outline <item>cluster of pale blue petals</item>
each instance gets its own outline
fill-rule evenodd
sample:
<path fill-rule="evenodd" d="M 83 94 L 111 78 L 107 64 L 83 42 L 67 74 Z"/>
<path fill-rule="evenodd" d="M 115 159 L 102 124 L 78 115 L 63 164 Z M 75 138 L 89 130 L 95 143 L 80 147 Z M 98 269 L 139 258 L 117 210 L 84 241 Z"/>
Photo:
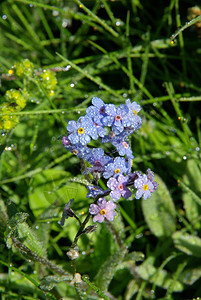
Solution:
<path fill-rule="evenodd" d="M 88 186 L 89 193 L 86 195 L 98 200 L 91 204 L 89 210 L 90 214 L 95 215 L 92 221 L 102 223 L 105 218 L 111 222 L 116 214 L 114 210 L 116 206 L 113 201 L 117 201 L 122 197 L 126 199 L 131 198 L 132 193 L 129 187 L 136 188 L 135 198 L 139 199 L 143 196 L 145 200 L 150 197 L 152 192 L 157 189 L 158 184 L 154 180 L 154 174 L 149 168 L 146 175 L 138 171 L 131 173 L 132 161 L 134 158 L 128 139 L 129 135 L 141 128 L 142 120 L 138 115 L 142 107 L 136 102 L 131 102 L 129 98 L 117 108 L 114 104 L 105 104 L 100 98 L 94 97 L 92 100 L 92 105 L 87 108 L 86 115 L 79 118 L 77 122 L 73 120 L 69 121 L 67 127 L 67 136 L 63 137 L 62 141 L 66 149 L 81 158 L 87 161 L 91 166 L 82 173 L 87 174 L 92 173 L 97 181 L 102 175 L 107 181 L 108 190 L 105 191 L 98 187 Z M 91 140 L 100 140 L 102 144 L 108 143 L 112 144 L 115 150 L 114 153 L 119 155 L 115 157 L 110 154 L 106 154 L 102 148 L 87 147 Z M 103 197 L 109 194 L 112 200 L 108 201 Z"/>

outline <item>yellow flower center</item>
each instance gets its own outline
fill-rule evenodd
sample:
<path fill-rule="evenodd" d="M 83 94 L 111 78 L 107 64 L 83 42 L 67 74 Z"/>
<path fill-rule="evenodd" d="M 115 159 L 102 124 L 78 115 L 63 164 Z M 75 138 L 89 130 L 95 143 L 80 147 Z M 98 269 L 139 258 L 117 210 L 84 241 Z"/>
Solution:
<path fill-rule="evenodd" d="M 9 75 L 11 75 L 15 72 L 13 70 L 9 69 L 8 72 Z"/>
<path fill-rule="evenodd" d="M 106 213 L 106 211 L 107 210 L 104 209 L 100 210 L 100 214 L 103 215 L 107 214 Z"/>
<path fill-rule="evenodd" d="M 116 174 L 118 174 L 120 171 L 119 167 L 118 169 L 117 167 L 114 172 Z"/>
<path fill-rule="evenodd" d="M 84 134 L 84 128 L 81 127 L 77 130 L 79 134 Z"/>
<path fill-rule="evenodd" d="M 136 110 L 133 110 L 133 112 L 135 115 L 136 117 L 137 114 Z"/>
<path fill-rule="evenodd" d="M 146 183 L 143 187 L 143 188 L 145 191 L 149 189 L 149 187 Z"/>

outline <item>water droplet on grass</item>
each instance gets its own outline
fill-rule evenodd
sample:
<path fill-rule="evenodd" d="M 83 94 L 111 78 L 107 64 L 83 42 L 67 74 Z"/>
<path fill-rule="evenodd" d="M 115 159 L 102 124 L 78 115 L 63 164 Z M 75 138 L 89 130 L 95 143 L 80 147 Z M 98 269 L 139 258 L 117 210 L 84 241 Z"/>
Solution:
<path fill-rule="evenodd" d="M 64 71 L 68 71 L 71 67 L 71 65 L 67 65 L 64 69 Z"/>
<path fill-rule="evenodd" d="M 59 15 L 59 12 L 57 10 L 53 10 L 52 13 L 53 16 L 55 17 Z"/>
<path fill-rule="evenodd" d="M 65 28 L 67 27 L 69 22 L 67 21 L 69 20 L 65 19 L 62 21 L 62 27 Z"/>
<path fill-rule="evenodd" d="M 141 233 L 137 235 L 136 234 L 136 239 L 138 239 L 142 237 L 144 235 Z"/>
<path fill-rule="evenodd" d="M 7 15 L 2 15 L 2 19 L 5 20 L 7 19 Z"/>
<path fill-rule="evenodd" d="M 155 299 L 155 291 L 153 290 L 151 290 L 151 299 Z"/>

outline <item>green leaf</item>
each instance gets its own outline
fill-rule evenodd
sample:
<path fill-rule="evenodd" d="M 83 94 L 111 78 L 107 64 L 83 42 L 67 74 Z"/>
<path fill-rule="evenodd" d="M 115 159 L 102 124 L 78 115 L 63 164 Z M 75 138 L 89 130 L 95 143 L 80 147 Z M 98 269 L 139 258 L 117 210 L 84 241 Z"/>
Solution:
<path fill-rule="evenodd" d="M 172 274 L 169 274 L 166 270 L 154 267 L 153 265 L 153 261 L 152 257 L 150 257 L 144 261 L 136 270 L 138 274 L 141 278 L 150 282 L 158 286 L 168 290 L 171 286 L 172 288 Z M 177 280 L 175 282 L 174 280 L 173 290 L 174 292 L 178 292 L 183 290 L 183 284 Z"/>
<path fill-rule="evenodd" d="M 188 234 L 181 231 L 178 231 L 174 233 L 172 237 L 174 241 L 175 247 L 185 253 L 189 255 L 192 255 L 197 257 L 201 257 L 201 240 L 199 237 Z"/>
<path fill-rule="evenodd" d="M 28 216 L 28 214 L 24 213 L 17 213 L 9 220 L 8 224 L 7 237 L 7 242 L 8 248 L 10 245 L 10 238 L 18 236 L 19 239 L 23 244 L 25 246 L 38 255 L 42 257 L 46 257 L 47 255 L 46 250 L 44 246 L 37 238 L 34 231 L 33 231 L 25 221 Z"/>
<path fill-rule="evenodd" d="M 5 230 L 6 228 L 7 220 L 8 218 L 6 206 L 2 199 L 0 199 L 0 228 L 1 232 Z"/>
<path fill-rule="evenodd" d="M 63 276 L 53 275 L 47 276 L 42 279 L 40 285 L 40 287 L 42 290 L 49 291 L 55 287 L 58 283 L 65 281 L 65 282 L 72 281 L 73 279 L 73 275 L 71 274 L 67 275 L 61 275 Z"/>
<path fill-rule="evenodd" d="M 49 206 L 51 207 L 46 208 L 40 216 L 40 220 L 38 222 L 34 223 L 32 227 L 34 230 L 39 241 L 43 243 L 44 247 L 47 248 L 48 246 L 52 224 L 54 224 L 52 221 L 52 219 L 58 218 L 58 214 L 59 208 L 54 206 L 55 207 Z"/>
<path fill-rule="evenodd" d="M 183 271 L 179 278 L 181 282 L 182 281 L 184 284 L 193 285 L 199 278 L 200 280 L 201 274 L 201 269 L 200 267 L 198 268 L 187 269 Z"/>
<path fill-rule="evenodd" d="M 90 281 L 87 275 L 83 275 L 82 278 L 91 288 L 92 289 L 101 297 L 101 299 L 109 300 L 111 298 L 109 298 L 101 291 L 100 290 L 94 283 L 90 282 Z"/>
<path fill-rule="evenodd" d="M 196 194 L 201 197 L 201 184 L 197 184 L 201 182 L 201 172 L 199 167 L 196 161 L 191 159 L 187 161 L 186 172 L 183 178 L 184 178 L 184 183 Z M 199 223 L 194 221 L 199 218 L 201 214 L 201 205 L 199 205 L 198 201 L 197 203 L 191 192 L 185 189 L 182 196 L 186 213 L 187 218 L 196 229 L 200 229 L 201 225 L 200 221 Z"/>
<path fill-rule="evenodd" d="M 22 223 L 20 223 L 17 225 L 18 235 L 23 244 L 31 250 L 36 253 L 40 256 L 43 257 L 47 257 L 47 255 L 46 250 L 44 246 L 37 238 L 34 231 L 30 228 L 26 222 Z"/>
<path fill-rule="evenodd" d="M 18 289 L 19 294 L 21 295 L 23 291 L 23 286 L 25 282 L 27 288 L 27 285 L 29 288 L 29 283 L 32 283 L 32 287 L 34 284 L 34 287 L 41 291 L 39 287 L 39 283 L 31 276 L 21 271 L 19 267 L 17 268 L 15 267 L 11 264 L 9 264 L 1 260 L 0 259 L 0 264 L 1 264 L 10 268 L 17 273 L 21 275 L 20 282 L 20 289 Z M 56 299 L 53 295 L 48 292 L 45 293 L 42 291 L 45 297 L 45 299 L 52 299 L 56 300 Z M 15 286 L 15 284 L 17 288 L 18 284 L 16 285 L 16 280 L 11 279 L 12 281 L 11 283 L 12 287 Z M 36 291 L 34 288 L 34 295 Z M 32 288 L 32 292 L 33 294 L 33 290 Z M 14 276 L 16 276 L 15 274 Z M 13 281 L 13 285 L 12 283 Z M 27 289 L 26 290 L 27 292 Z"/>
<path fill-rule="evenodd" d="M 170 236 L 176 229 L 175 208 L 170 194 L 165 184 L 159 176 L 155 175 L 155 180 L 159 185 L 158 190 L 154 192 L 150 198 L 146 200 L 142 199 L 142 208 L 145 219 L 150 229 L 155 236 L 160 237 L 165 237 Z"/>
<path fill-rule="evenodd" d="M 34 189 L 33 193 L 29 192 L 29 204 L 35 216 L 39 216 L 46 208 L 57 201 L 57 204 L 63 204 L 67 203 L 70 199 L 74 198 L 76 202 L 76 200 L 84 200 L 87 192 L 87 190 L 82 184 L 76 183 L 66 183 L 70 176 L 70 173 L 61 170 L 53 169 L 48 170 L 44 170 L 42 174 L 38 174 L 34 177 L 32 185 L 32 189 Z"/>
<path fill-rule="evenodd" d="M 110 256 L 112 253 L 116 252 L 118 248 L 113 236 L 112 235 L 112 234 L 108 229 L 104 223 L 96 232 L 96 235 L 94 235 L 94 240 L 95 238 L 94 245 L 94 250 L 93 263 L 94 269 L 98 270 Z M 104 240 L 104 244 L 103 242 Z"/>
<path fill-rule="evenodd" d="M 106 291 L 115 273 L 118 266 L 122 261 L 124 257 L 127 252 L 127 250 L 126 248 L 122 248 L 118 250 L 109 257 L 101 267 L 98 272 L 95 278 L 96 279 L 96 283 L 101 290 Z"/>
<path fill-rule="evenodd" d="M 138 282 L 134 279 L 132 280 L 128 283 L 126 290 L 125 299 L 125 300 L 129 300 L 132 299 L 133 296 L 139 291 L 140 287 Z"/>
<path fill-rule="evenodd" d="M 145 256 L 144 255 L 142 252 L 138 251 L 133 251 L 133 252 L 126 254 L 124 258 L 124 261 L 133 261 L 131 262 L 143 261 Z"/>
<path fill-rule="evenodd" d="M 25 222 L 28 216 L 29 216 L 28 213 L 24 213 L 20 212 L 21 213 L 16 212 L 13 216 L 8 219 L 7 230 L 8 234 L 9 232 L 13 232 L 17 229 L 17 225 L 20 223 L 21 223 Z"/>

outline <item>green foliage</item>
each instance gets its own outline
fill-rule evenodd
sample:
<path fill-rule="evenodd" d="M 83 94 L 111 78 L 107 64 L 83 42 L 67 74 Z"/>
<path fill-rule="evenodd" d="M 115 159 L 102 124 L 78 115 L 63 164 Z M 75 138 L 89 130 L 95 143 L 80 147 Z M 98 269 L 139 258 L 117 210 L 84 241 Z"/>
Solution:
<path fill-rule="evenodd" d="M 201 255 L 200 248 L 201 250 L 201 239 L 198 237 L 192 235 L 186 234 L 180 231 L 178 231 L 173 234 L 173 238 L 175 245 L 176 248 L 189 255 L 193 255 L 197 257 L 200 257 Z"/>
<path fill-rule="evenodd" d="M 62 200 L 62 203 L 69 202 L 70 198 L 68 194 L 68 190 L 65 185 L 62 188 L 62 183 L 66 183 L 70 174 L 62 170 L 57 170 L 51 169 L 49 170 L 45 170 L 41 173 L 34 176 L 32 183 L 32 187 L 34 190 L 33 192 L 29 194 L 29 204 L 31 209 L 35 216 L 39 216 L 45 209 L 55 202 L 60 199 Z"/>
<path fill-rule="evenodd" d="M 163 288 L 168 290 L 172 284 L 172 273 L 171 275 L 165 270 L 159 267 L 158 269 L 153 266 L 153 259 L 151 256 L 144 262 L 143 262 L 137 270 L 138 275 L 145 280 L 147 280 L 153 283 L 157 286 L 159 286 Z M 183 285 L 178 281 L 174 281 L 173 287 L 173 291 L 178 292 L 182 291 L 183 289 Z"/>
<path fill-rule="evenodd" d="M 200 225 L 199 219 L 201 212 L 201 188 L 198 182 L 201 182 L 201 172 L 198 164 L 196 160 L 188 160 L 186 168 L 186 172 L 184 176 L 184 181 L 183 183 L 189 188 L 184 188 L 183 197 L 184 205 L 186 213 L 186 215 L 192 226 L 198 229 L 200 229 L 201 223 Z M 199 200 L 200 197 L 200 202 Z"/>
<path fill-rule="evenodd" d="M 200 115 L 201 87 L 200 63 L 201 43 L 199 26 L 201 17 L 199 7 L 189 8 L 192 1 L 184 0 L 158 1 L 156 9 L 156 1 L 124 0 L 114 1 L 98 0 L 94 1 L 22 0 L 1 1 L 0 36 L 0 94 L 0 249 L 1 253 L 0 268 L 0 292 L 2 299 L 127 299 L 191 299 L 200 297 L 201 269 L 200 258 L 201 254 L 201 176 L 200 153 L 201 144 Z M 96 232 L 88 215 L 88 209 L 93 200 L 86 197 L 86 186 L 92 178 L 81 175 L 80 166 L 84 163 L 62 147 L 61 138 L 65 134 L 68 120 L 75 120 L 84 113 L 94 96 L 100 97 L 107 103 L 122 104 L 127 98 L 137 101 L 142 107 L 141 116 L 143 120 L 142 128 L 129 139 L 134 153 L 133 170 L 145 170 L 150 167 L 157 175 L 158 191 L 148 199 L 135 200 L 134 193 L 131 201 L 120 201 L 114 222 L 99 224 Z M 72 207 L 78 218 L 67 218 L 63 227 L 59 224 L 65 204 L 74 197 Z M 68 251 L 73 251 L 80 256 L 72 262 L 67 255 Z M 80 222 L 86 225 L 84 235 L 80 229 Z M 77 234 L 77 243 L 72 245 Z M 106 188 L 104 180 L 101 187 Z"/>
<path fill-rule="evenodd" d="M 40 288 L 43 290 L 48 291 L 52 290 L 57 284 L 61 282 L 68 281 L 68 282 L 72 280 L 73 279 L 72 275 L 68 274 L 70 275 L 66 275 L 60 276 L 52 275 L 44 277 L 40 284 Z"/>
<path fill-rule="evenodd" d="M 117 267 L 122 261 L 126 252 L 126 248 L 123 249 L 121 248 L 118 250 L 109 257 L 100 268 L 95 278 L 97 284 L 100 289 L 104 291 L 107 290 L 110 283 L 115 273 Z"/>
<path fill-rule="evenodd" d="M 171 236 L 171 234 L 175 231 L 176 227 L 176 217 L 174 204 L 169 192 L 165 184 L 160 178 L 159 176 L 156 176 L 156 181 L 159 185 L 157 193 L 153 194 L 152 197 L 146 200 L 142 200 L 142 207 L 144 216 L 147 223 L 150 229 L 154 235 L 160 238 L 161 237 L 166 237 Z"/>

